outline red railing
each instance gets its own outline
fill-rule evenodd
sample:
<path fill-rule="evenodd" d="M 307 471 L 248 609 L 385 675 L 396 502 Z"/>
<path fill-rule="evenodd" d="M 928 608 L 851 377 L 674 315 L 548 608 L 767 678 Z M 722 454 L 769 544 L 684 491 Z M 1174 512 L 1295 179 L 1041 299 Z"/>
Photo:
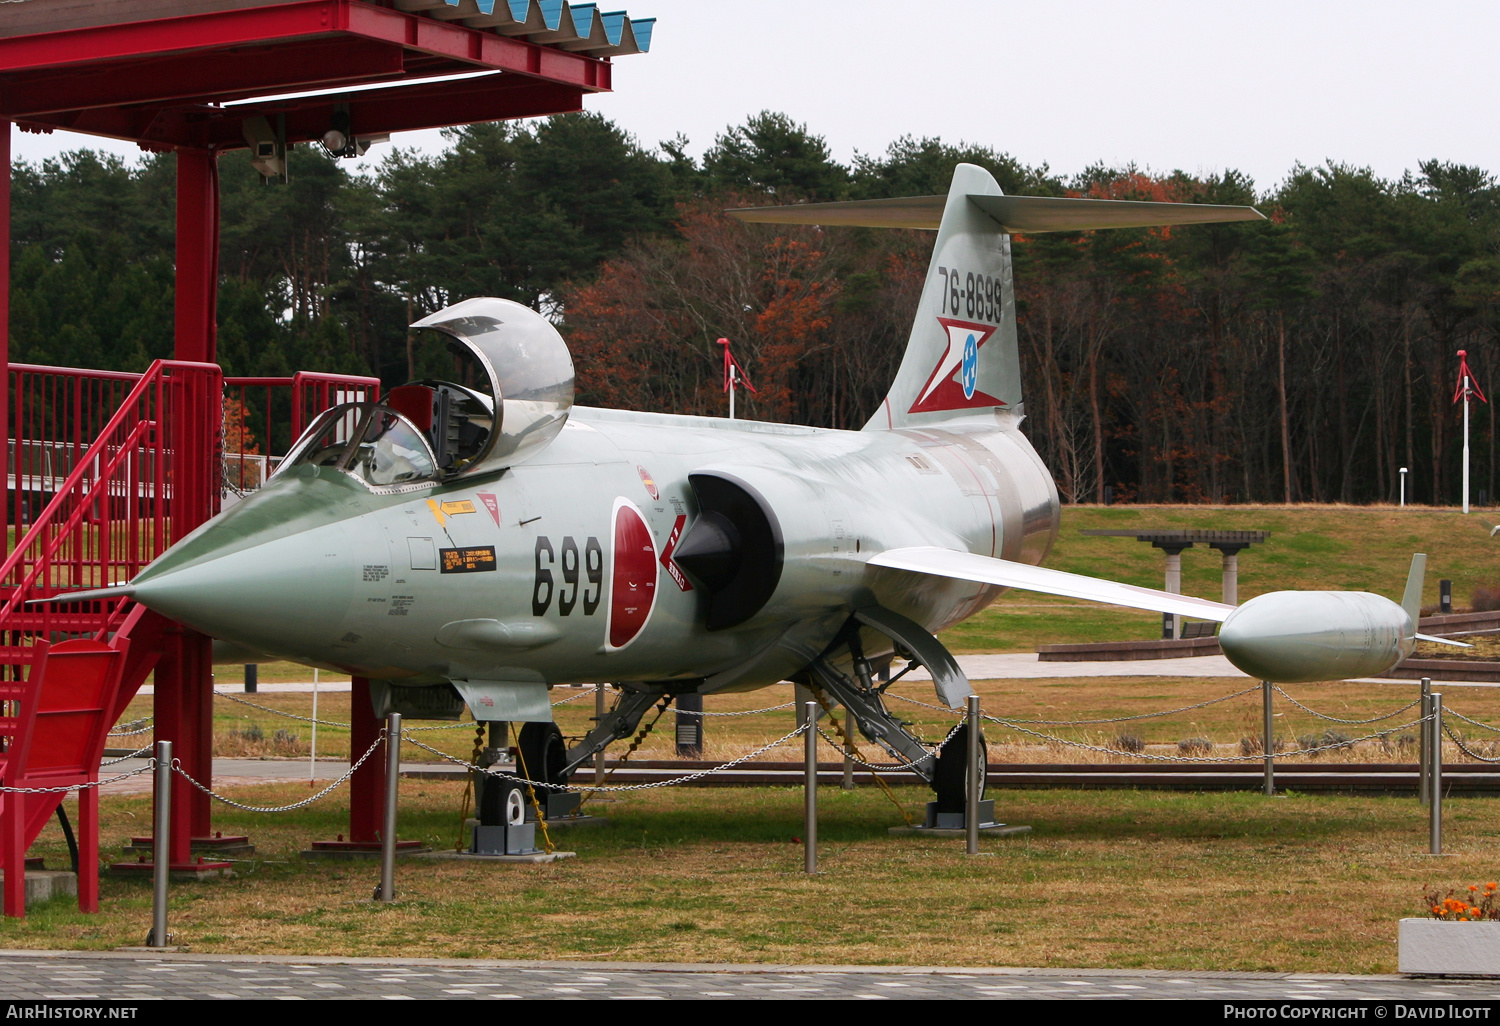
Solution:
<path fill-rule="evenodd" d="M 128 581 L 174 541 L 214 515 L 219 507 L 217 455 L 222 419 L 220 370 L 211 364 L 158 361 L 137 381 L 85 449 L 82 439 L 95 414 L 79 400 L 95 388 L 106 392 L 119 377 L 60 370 L 53 376 L 34 368 L 13 369 L 12 376 L 56 377 L 73 385 L 69 400 L 22 422 L 18 408 L 17 426 L 38 425 L 64 434 L 61 446 L 54 439 L 18 437 L 16 451 L 28 452 L 35 442 L 53 442 L 59 457 L 72 465 L 65 479 L 53 487 L 52 478 L 45 480 L 51 496 L 0 566 L 0 583 L 7 593 L 0 609 L 0 632 L 5 637 L 0 662 L 15 666 L 28 660 L 31 641 L 88 634 L 103 641 L 127 611 L 127 600 L 27 605 L 31 600 L 51 598 L 69 590 L 97 588 Z M 31 482 L 12 477 L 11 487 L 18 490 Z"/>
<path fill-rule="evenodd" d="M 374 378 L 304 372 L 290 378 L 222 378 L 216 365 L 158 360 L 144 375 L 14 364 L 10 368 L 11 421 L 8 472 L 10 526 L 0 578 L 0 665 L 24 662 L 31 638 L 87 635 L 102 639 L 117 627 L 131 607 L 128 599 L 66 603 L 65 592 L 127 582 L 182 536 L 217 513 L 222 503 L 259 486 L 309 422 L 324 410 L 342 402 L 379 398 L 379 382 Z M 27 601 L 55 597 L 60 601 L 28 606 Z"/>
<path fill-rule="evenodd" d="M 345 402 L 378 400 L 381 386 L 377 378 L 301 371 L 293 377 L 237 377 L 225 379 L 224 484 L 227 499 L 257 489 L 276 468 L 278 462 L 313 419 L 327 409 Z"/>

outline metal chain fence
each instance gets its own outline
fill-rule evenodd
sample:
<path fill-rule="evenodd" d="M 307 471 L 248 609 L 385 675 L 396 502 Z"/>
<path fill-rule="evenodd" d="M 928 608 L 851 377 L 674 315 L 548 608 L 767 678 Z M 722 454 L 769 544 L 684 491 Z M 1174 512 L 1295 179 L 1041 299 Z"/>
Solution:
<path fill-rule="evenodd" d="M 1125 758 L 1164 762 L 1209 763 L 1231 763 L 1263 760 L 1266 756 L 1261 753 L 1247 755 L 1220 757 L 1169 756 L 1123 751 L 1058 737 L 1031 730 L 1013 722 L 986 715 L 983 719 L 1053 743 Z M 1346 748 L 1365 741 L 1377 740 L 1427 721 L 1430 717 L 1421 717 L 1405 724 L 1362 737 L 1338 741 L 1316 747 L 1276 753 L 1277 758 L 1302 755 L 1314 755 L 1322 752 Z"/>
<path fill-rule="evenodd" d="M 617 793 L 649 790 L 686 784 L 736 767 L 803 735 L 809 727 L 805 723 L 777 740 L 769 743 L 754 751 L 728 762 L 668 780 L 632 785 L 562 785 L 532 780 L 489 767 L 481 767 L 440 751 L 410 737 L 403 737 L 404 741 L 437 756 L 443 760 L 462 767 L 471 772 L 482 773 L 489 776 L 559 793 Z"/>
<path fill-rule="evenodd" d="M 1500 757 L 1489 757 L 1481 755 L 1471 750 L 1459 736 L 1455 734 L 1451 728 L 1444 724 L 1444 731 L 1459 749 L 1464 754 L 1476 760 L 1487 763 L 1500 763 Z M 1444 709 L 1445 715 L 1449 711 Z"/>
<path fill-rule="evenodd" d="M 1500 729 L 1492 725 L 1471 718 L 1450 708 L 1445 705 L 1444 710 L 1444 716 L 1452 715 L 1468 723 L 1473 725 L 1495 733 L 1500 733 Z"/>
<path fill-rule="evenodd" d="M 124 729 L 116 729 L 109 732 L 107 737 L 125 737 L 138 735 L 153 729 L 154 717 L 145 717 L 134 720 L 122 725 Z"/>
<path fill-rule="evenodd" d="M 952 727 L 942 741 L 935 745 L 927 755 L 911 762 L 901 761 L 889 764 L 874 764 L 863 760 L 847 752 L 840 741 L 830 736 L 822 727 L 817 728 L 819 735 L 838 753 L 852 763 L 861 766 L 874 772 L 882 772 L 905 769 L 913 770 L 938 756 L 962 725 L 962 721 Z"/>
<path fill-rule="evenodd" d="M 1296 707 L 1317 718 L 1331 722 L 1348 725 L 1363 725 L 1382 721 L 1393 718 L 1419 705 L 1420 699 L 1412 702 L 1387 714 L 1367 719 L 1342 719 L 1318 712 L 1308 707 L 1291 696 L 1279 686 L 1273 685 L 1274 691 Z"/>
<path fill-rule="evenodd" d="M 221 795 L 198 781 L 181 768 L 180 760 L 174 758 L 171 769 L 203 793 L 222 803 L 244 811 L 260 813 L 277 813 L 293 811 L 313 804 L 342 786 L 384 742 L 386 733 L 382 727 L 380 735 L 357 761 L 353 763 L 345 773 L 323 790 L 301 801 L 289 805 L 276 807 L 262 807 L 247 805 Z"/>
<path fill-rule="evenodd" d="M 81 791 L 106 785 L 137 776 L 155 770 L 156 762 L 153 758 L 143 767 L 108 778 L 82 784 L 68 785 L 40 788 L 14 787 L 0 786 L 0 793 L 27 794 L 54 794 Z"/>

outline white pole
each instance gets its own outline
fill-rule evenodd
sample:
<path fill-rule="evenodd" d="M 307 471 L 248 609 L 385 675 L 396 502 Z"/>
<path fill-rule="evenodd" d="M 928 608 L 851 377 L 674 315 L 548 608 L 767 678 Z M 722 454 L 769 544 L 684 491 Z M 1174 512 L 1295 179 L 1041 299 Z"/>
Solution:
<path fill-rule="evenodd" d="M 318 697 L 319 671 L 315 667 L 313 683 L 312 714 L 310 769 L 310 783 L 316 783 L 316 743 L 318 712 Z"/>
<path fill-rule="evenodd" d="M 1408 468 L 1402 467 L 1400 470 L 1400 479 L 1401 483 L 1400 490 L 1400 505 L 1403 509 L 1406 504 L 1406 484 Z"/>
<path fill-rule="evenodd" d="M 167 924 L 170 848 L 173 742 L 166 740 L 156 741 L 156 761 L 154 787 L 153 888 L 153 924 L 147 940 L 147 947 L 164 948 L 170 945 Z M 24 871 L 16 867 L 12 871 Z"/>
<path fill-rule="evenodd" d="M 729 377 L 729 420 L 735 420 L 735 398 L 738 374 L 737 368 L 731 363 Z"/>
<path fill-rule="evenodd" d="M 1469 378 L 1466 373 L 1463 378 L 1464 410 L 1463 482 L 1463 511 L 1466 516 L 1470 511 L 1470 415 Z"/>

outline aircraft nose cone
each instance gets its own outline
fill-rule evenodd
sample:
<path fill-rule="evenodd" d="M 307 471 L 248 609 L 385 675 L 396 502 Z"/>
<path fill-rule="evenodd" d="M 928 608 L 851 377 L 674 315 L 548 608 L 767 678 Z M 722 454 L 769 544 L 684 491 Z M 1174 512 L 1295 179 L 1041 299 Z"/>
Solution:
<path fill-rule="evenodd" d="M 275 654 L 295 655 L 325 650 L 346 617 L 354 597 L 353 556 L 343 525 L 334 522 L 306 531 L 267 537 L 257 544 L 246 545 L 242 539 L 215 552 L 212 534 L 196 539 L 196 558 L 187 565 L 169 563 L 160 569 L 148 568 L 135 582 L 134 597 L 149 608 L 211 636 Z"/>

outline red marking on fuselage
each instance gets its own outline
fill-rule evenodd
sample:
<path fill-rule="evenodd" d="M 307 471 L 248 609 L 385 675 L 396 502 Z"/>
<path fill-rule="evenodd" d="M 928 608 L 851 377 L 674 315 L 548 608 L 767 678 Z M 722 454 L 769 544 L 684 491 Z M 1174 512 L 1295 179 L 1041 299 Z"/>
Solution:
<path fill-rule="evenodd" d="M 672 559 L 672 555 L 679 540 L 687 518 L 685 514 L 678 514 L 674 526 L 668 540 L 661 553 L 660 562 L 682 592 L 692 591 L 693 587 L 684 574 Z"/>
<path fill-rule="evenodd" d="M 637 465 L 637 470 L 642 482 L 653 501 L 659 501 L 660 497 L 659 489 L 648 471 L 642 466 Z"/>
<path fill-rule="evenodd" d="M 479 492 L 478 496 L 496 523 L 498 528 L 500 525 L 500 508 L 496 496 L 491 493 Z"/>
<path fill-rule="evenodd" d="M 612 651 L 624 648 L 638 636 L 648 621 L 654 606 L 657 572 L 657 556 L 650 530 L 638 509 L 627 500 L 618 499 L 615 506 L 613 538 L 614 542 L 611 593 L 607 630 L 607 646 Z"/>

